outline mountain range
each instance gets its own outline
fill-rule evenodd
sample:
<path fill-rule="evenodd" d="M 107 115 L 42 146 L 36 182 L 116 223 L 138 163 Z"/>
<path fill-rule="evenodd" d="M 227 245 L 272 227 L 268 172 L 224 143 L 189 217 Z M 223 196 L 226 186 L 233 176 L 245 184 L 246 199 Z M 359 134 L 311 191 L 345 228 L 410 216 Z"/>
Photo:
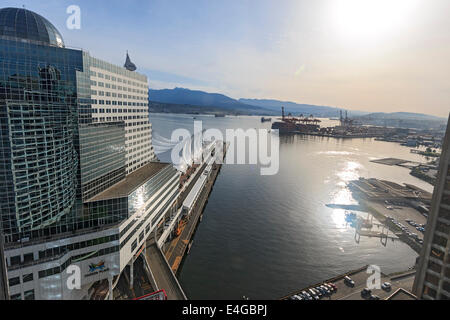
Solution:
<path fill-rule="evenodd" d="M 368 119 L 391 120 L 395 120 L 399 119 L 406 120 L 418 120 L 439 121 L 444 121 L 447 119 L 435 116 L 419 113 L 399 112 L 385 113 L 381 112 L 377 112 L 375 113 L 366 114 L 360 117 L 362 119 Z"/>
<path fill-rule="evenodd" d="M 284 107 L 286 113 L 299 114 L 309 115 L 312 114 L 317 117 L 338 117 L 340 110 L 344 110 L 341 108 L 326 106 L 322 106 L 306 104 L 299 104 L 294 102 L 264 99 L 241 99 L 237 100 L 244 104 L 258 106 L 270 110 L 275 111 L 279 113 L 282 107 Z M 350 116 L 355 116 L 360 115 L 367 114 L 367 112 L 355 111 L 350 111 L 349 109 L 348 114 Z"/>
<path fill-rule="evenodd" d="M 240 111 L 246 113 L 252 113 L 263 114 L 268 111 L 259 107 L 245 104 L 222 94 L 214 93 L 210 93 L 182 88 L 176 88 L 172 89 L 167 89 L 157 90 L 149 89 L 149 101 L 155 102 L 178 105 L 200 106 L 203 107 L 225 109 L 224 111 Z"/>
<path fill-rule="evenodd" d="M 162 90 L 149 89 L 149 99 L 150 111 L 157 112 L 192 113 L 206 113 L 215 114 L 219 113 L 228 114 L 261 115 L 281 115 L 281 107 L 284 107 L 286 114 L 291 113 L 295 115 L 312 115 L 318 117 L 339 117 L 339 111 L 345 109 L 329 106 L 325 106 L 302 104 L 286 101 L 263 99 L 242 99 L 237 100 L 222 94 L 216 93 L 211 93 L 183 88 L 176 88 L 172 89 L 160 89 Z M 414 120 L 445 121 L 446 119 L 430 115 L 415 113 L 404 112 L 384 113 L 381 112 L 373 113 L 362 111 L 348 110 L 348 115 L 352 117 L 370 120 L 391 120 L 395 119 L 406 120 Z"/>

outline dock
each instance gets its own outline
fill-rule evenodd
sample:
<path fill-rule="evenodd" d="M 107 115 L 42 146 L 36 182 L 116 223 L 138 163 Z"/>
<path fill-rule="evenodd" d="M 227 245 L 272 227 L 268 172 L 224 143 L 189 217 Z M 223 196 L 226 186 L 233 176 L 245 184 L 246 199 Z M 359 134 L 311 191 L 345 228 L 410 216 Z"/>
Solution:
<path fill-rule="evenodd" d="M 183 260 L 188 253 L 192 245 L 195 231 L 201 220 L 205 206 L 214 184 L 220 172 L 222 165 L 214 163 L 214 158 L 207 159 L 201 166 L 196 168 L 195 172 L 189 179 L 181 190 L 177 210 L 171 214 L 169 220 L 162 220 L 155 231 L 155 235 L 148 239 L 143 254 L 146 264 L 149 268 L 150 277 L 156 290 L 164 289 L 168 300 L 188 300 L 177 278 L 181 268 Z M 185 211 L 185 202 L 191 203 L 189 213 Z M 227 145 L 224 144 L 224 158 L 226 153 Z M 175 237 L 175 230 L 179 230 L 179 232 Z"/>
<path fill-rule="evenodd" d="M 295 134 L 310 136 L 321 137 L 331 138 L 342 139 L 371 139 L 377 137 L 378 137 L 378 135 L 372 134 L 334 134 L 314 132 L 293 131 L 292 133 Z"/>
<path fill-rule="evenodd" d="M 197 227 L 201 220 L 207 201 L 222 167 L 222 164 L 213 164 L 211 171 L 210 176 L 197 200 L 196 201 L 188 220 L 181 226 L 181 234 L 170 241 L 166 246 L 165 255 L 174 274 L 178 275 L 183 261 L 193 243 L 193 238 Z"/>
<path fill-rule="evenodd" d="M 423 164 L 418 162 L 394 158 L 383 158 L 385 159 L 381 159 L 371 160 L 371 162 L 390 166 L 399 166 L 404 167 L 410 169 L 412 169 L 418 166 L 422 165 Z"/>
<path fill-rule="evenodd" d="M 430 204 L 432 194 L 415 186 L 408 184 L 401 185 L 390 181 L 374 179 L 365 179 L 361 178 L 358 180 L 350 181 L 348 185 L 353 195 L 358 201 L 360 205 L 366 212 L 370 212 L 376 219 L 392 230 L 396 237 L 408 245 L 419 254 L 421 250 L 421 244 L 415 240 L 423 241 L 423 233 L 419 231 L 408 223 L 408 220 L 412 220 L 421 225 L 427 224 L 427 219 L 419 209 Z M 417 235 L 417 239 L 410 237 L 391 221 L 389 217 L 396 220 L 407 228 L 409 232 Z"/>
<path fill-rule="evenodd" d="M 193 214 L 183 227 L 180 236 L 173 240 L 165 253 L 174 273 L 177 274 L 183 259 L 186 254 L 193 237 L 196 229 L 199 223 L 208 199 L 210 193 L 220 170 L 221 165 L 214 165 L 211 178 L 210 179 L 205 186 L 200 196 L 195 205 Z"/>

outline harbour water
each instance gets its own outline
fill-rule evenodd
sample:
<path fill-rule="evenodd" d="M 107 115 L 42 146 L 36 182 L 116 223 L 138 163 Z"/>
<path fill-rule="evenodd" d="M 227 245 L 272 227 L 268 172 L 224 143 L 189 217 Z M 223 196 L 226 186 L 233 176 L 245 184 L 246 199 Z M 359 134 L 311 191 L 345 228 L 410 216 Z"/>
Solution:
<path fill-rule="evenodd" d="M 301 136 L 280 137 L 280 168 L 278 174 L 271 176 L 261 176 L 259 165 L 224 165 L 215 185 L 195 236 L 193 245 L 182 267 L 180 281 L 189 299 L 240 299 L 245 296 L 255 299 L 275 299 L 295 290 L 367 264 L 378 265 L 385 274 L 405 270 L 413 266 L 417 255 L 410 247 L 399 241 L 389 241 L 384 247 L 378 238 L 361 237 L 359 244 L 355 240 L 355 231 L 345 223 L 345 210 L 326 207 L 329 203 L 348 204 L 357 203 L 346 186 L 346 182 L 363 177 L 371 177 L 412 184 L 432 192 L 432 186 L 410 175 L 408 169 L 396 166 L 387 166 L 370 162 L 374 159 L 392 157 L 414 161 L 425 162 L 424 157 L 410 153 L 409 149 L 398 144 L 367 139 L 341 139 Z M 194 115 L 151 114 L 154 134 L 170 139 L 172 131 L 178 128 L 193 130 Z M 229 128 L 270 128 L 271 123 L 261 123 L 260 117 L 234 117 L 218 118 L 196 115 L 196 120 L 202 120 L 204 129 L 215 128 L 223 130 Z"/>

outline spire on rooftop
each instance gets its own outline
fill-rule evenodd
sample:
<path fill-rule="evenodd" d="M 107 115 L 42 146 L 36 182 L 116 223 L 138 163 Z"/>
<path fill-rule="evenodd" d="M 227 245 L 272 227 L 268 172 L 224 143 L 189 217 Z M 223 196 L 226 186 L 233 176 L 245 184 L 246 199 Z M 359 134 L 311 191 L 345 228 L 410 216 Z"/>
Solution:
<path fill-rule="evenodd" d="M 128 51 L 127 52 L 126 57 L 126 61 L 124 66 L 127 70 L 132 71 L 136 71 L 137 68 L 135 64 L 131 62 L 131 60 L 129 56 Z"/>

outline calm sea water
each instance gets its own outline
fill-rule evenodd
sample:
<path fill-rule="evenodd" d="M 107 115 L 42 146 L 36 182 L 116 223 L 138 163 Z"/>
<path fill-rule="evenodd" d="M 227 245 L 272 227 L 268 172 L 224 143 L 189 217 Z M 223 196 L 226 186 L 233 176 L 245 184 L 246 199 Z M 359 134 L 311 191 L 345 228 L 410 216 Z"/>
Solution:
<path fill-rule="evenodd" d="M 376 164 L 369 161 L 377 158 L 392 157 L 424 162 L 424 158 L 395 143 L 381 142 L 368 139 L 343 140 L 331 138 L 294 136 L 280 138 L 280 172 L 273 176 L 261 176 L 258 165 L 224 165 L 215 185 L 194 239 L 194 244 L 182 267 L 180 281 L 188 297 L 192 299 L 241 299 L 244 295 L 253 299 L 275 299 L 295 290 L 367 264 L 379 265 L 382 272 L 387 273 L 405 270 L 414 265 L 417 254 L 404 243 L 390 241 L 384 247 L 379 239 L 361 237 L 360 242 L 356 244 L 354 229 L 347 226 L 344 219 L 345 211 L 326 207 L 330 203 L 348 204 L 357 203 L 346 186 L 347 182 L 364 176 L 414 184 L 431 192 L 432 186 L 410 175 L 408 170 L 400 167 Z M 194 116 L 199 120 L 203 120 L 203 128 L 217 128 L 223 130 L 227 128 L 270 128 L 270 123 L 261 123 L 259 117 L 238 117 L 216 118 L 208 116 Z M 155 134 L 170 139 L 172 130 L 179 128 L 193 129 L 193 116 L 150 114 Z"/>

